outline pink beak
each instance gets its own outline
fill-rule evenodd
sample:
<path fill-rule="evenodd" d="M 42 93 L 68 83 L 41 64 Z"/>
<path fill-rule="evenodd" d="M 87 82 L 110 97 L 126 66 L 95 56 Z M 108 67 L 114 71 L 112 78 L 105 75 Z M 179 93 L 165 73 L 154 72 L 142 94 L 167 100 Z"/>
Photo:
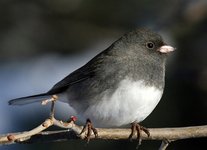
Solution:
<path fill-rule="evenodd" d="M 163 45 L 165 46 L 161 46 L 158 50 L 159 52 L 164 53 L 168 53 L 174 51 L 176 49 L 174 47 L 167 45 Z"/>

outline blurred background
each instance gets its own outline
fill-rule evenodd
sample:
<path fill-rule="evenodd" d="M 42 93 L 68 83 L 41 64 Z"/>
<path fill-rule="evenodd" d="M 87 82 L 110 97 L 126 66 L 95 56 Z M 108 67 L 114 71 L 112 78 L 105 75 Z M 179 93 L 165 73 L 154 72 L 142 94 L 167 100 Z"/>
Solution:
<path fill-rule="evenodd" d="M 49 114 L 49 106 L 42 106 L 39 104 L 26 105 L 21 107 L 15 106 L 8 106 L 7 101 L 13 98 L 46 92 L 57 82 L 74 70 L 84 64 L 95 55 L 106 48 L 117 39 L 125 33 L 138 27 L 147 27 L 160 33 L 169 44 L 178 49 L 168 59 L 165 91 L 162 100 L 150 116 L 141 124 L 150 128 L 190 126 L 195 125 L 207 125 L 207 50 L 206 46 L 207 40 L 207 0 L 170 0 L 166 1 L 162 0 L 147 0 L 143 1 L 133 0 L 108 0 L 104 1 L 96 0 L 1 0 L 0 3 L 0 134 L 13 132 L 30 130 L 40 124 Z M 53 150 L 58 149 L 114 149 L 135 149 L 137 143 L 126 141 L 112 141 L 91 141 L 87 147 L 84 141 L 72 141 L 53 143 L 40 143 L 28 145 L 17 144 L 8 146 L 1 146 L 0 149 L 5 150 L 22 150 L 49 149 Z M 174 149 L 206 149 L 207 138 L 199 138 L 173 142 L 168 148 L 169 150 Z M 57 118 L 64 120 L 68 119 L 71 114 L 70 108 L 61 103 L 57 103 L 56 110 L 56 114 Z M 161 141 L 144 141 L 140 149 L 146 150 L 153 149 L 158 149 Z"/>

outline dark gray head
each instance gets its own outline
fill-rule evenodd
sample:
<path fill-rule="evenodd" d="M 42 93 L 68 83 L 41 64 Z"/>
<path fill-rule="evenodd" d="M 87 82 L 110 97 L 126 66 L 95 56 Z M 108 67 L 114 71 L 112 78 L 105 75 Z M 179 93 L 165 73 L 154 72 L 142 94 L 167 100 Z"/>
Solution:
<path fill-rule="evenodd" d="M 148 29 L 142 28 L 143 29 L 138 29 L 128 33 L 124 35 L 112 45 L 114 49 L 119 49 L 119 54 L 121 50 L 126 56 L 128 55 L 138 57 L 136 56 L 141 57 L 149 59 L 165 59 L 167 53 L 173 51 L 174 49 L 173 47 L 169 46 L 165 43 L 160 35 Z"/>

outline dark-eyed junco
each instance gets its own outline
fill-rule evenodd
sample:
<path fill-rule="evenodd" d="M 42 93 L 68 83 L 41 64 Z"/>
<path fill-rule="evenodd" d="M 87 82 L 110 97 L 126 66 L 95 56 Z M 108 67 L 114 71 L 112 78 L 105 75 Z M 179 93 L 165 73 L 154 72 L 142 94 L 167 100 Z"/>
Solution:
<path fill-rule="evenodd" d="M 163 92 L 165 80 L 165 67 L 167 54 L 175 49 L 168 45 L 166 45 L 160 35 L 147 29 L 138 29 L 124 35 L 105 50 L 100 53 L 83 66 L 70 74 L 51 88 L 47 93 L 26 97 L 16 99 L 9 101 L 9 105 L 21 105 L 41 101 L 54 95 L 65 98 L 59 100 L 67 103 L 76 110 L 78 115 L 82 118 L 90 118 L 96 127 L 122 126 L 134 122 L 140 122 L 146 118 L 153 110 L 161 99 Z"/>

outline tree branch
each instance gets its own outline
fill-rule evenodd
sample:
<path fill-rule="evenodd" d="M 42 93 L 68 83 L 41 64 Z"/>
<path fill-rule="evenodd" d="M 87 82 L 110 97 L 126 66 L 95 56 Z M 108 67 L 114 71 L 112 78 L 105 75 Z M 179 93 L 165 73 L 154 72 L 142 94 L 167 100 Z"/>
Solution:
<path fill-rule="evenodd" d="M 86 137 L 86 133 L 78 134 L 82 132 L 83 127 L 79 126 L 74 123 L 76 121 L 76 117 L 72 116 L 70 120 L 67 122 L 60 121 L 55 119 L 54 114 L 54 104 L 57 98 L 56 96 L 51 97 L 53 98 L 43 101 L 43 104 L 47 104 L 50 101 L 52 101 L 50 118 L 46 119 L 42 124 L 35 128 L 29 131 L 15 133 L 11 133 L 4 135 L 0 135 L 0 145 L 8 144 L 21 143 L 29 143 L 44 142 L 63 141 L 73 139 L 83 139 Z M 161 140 L 162 142 L 161 146 L 160 146 L 159 150 L 165 150 L 170 142 L 183 139 L 194 138 L 207 137 L 207 124 L 202 126 L 181 127 L 179 128 L 149 128 L 150 135 L 149 137 L 141 131 L 141 139 L 146 140 Z M 96 128 L 98 132 L 98 136 L 97 139 L 114 140 L 119 140 L 128 139 L 132 129 L 116 128 Z M 51 126 L 57 126 L 61 128 L 67 129 L 68 130 L 50 131 L 43 131 Z M 96 138 L 93 133 L 90 138 L 91 139 Z M 137 139 L 137 137 L 132 137 L 133 139 Z"/>
<path fill-rule="evenodd" d="M 83 139 L 85 138 L 85 134 L 81 135 L 77 134 L 80 133 L 83 127 L 81 126 L 76 125 L 73 121 L 67 122 L 65 122 L 59 121 L 54 118 L 51 119 L 47 119 L 40 125 L 32 130 L 24 132 L 15 133 L 11 133 L 6 135 L 0 135 L 0 144 L 26 143 L 32 143 L 40 141 L 42 142 L 63 141 L 73 139 Z M 162 145 L 161 145 L 160 149 L 163 150 L 168 146 L 169 142 L 183 139 L 192 138 L 207 137 L 207 124 L 202 126 L 183 127 L 177 128 L 149 128 L 150 133 L 150 137 L 149 137 L 145 134 L 141 134 L 141 138 L 144 140 L 159 140 L 163 141 Z M 119 140 L 128 139 L 129 135 L 130 135 L 131 131 L 130 129 L 118 128 L 112 128 L 108 129 L 104 128 L 97 128 L 98 134 L 98 138 L 96 139 Z M 68 130 L 52 131 L 48 131 L 42 132 L 42 131 L 53 125 L 63 128 L 65 128 Z M 93 134 L 91 138 L 92 140 L 95 136 Z M 136 139 L 136 136 L 132 138 Z"/>

